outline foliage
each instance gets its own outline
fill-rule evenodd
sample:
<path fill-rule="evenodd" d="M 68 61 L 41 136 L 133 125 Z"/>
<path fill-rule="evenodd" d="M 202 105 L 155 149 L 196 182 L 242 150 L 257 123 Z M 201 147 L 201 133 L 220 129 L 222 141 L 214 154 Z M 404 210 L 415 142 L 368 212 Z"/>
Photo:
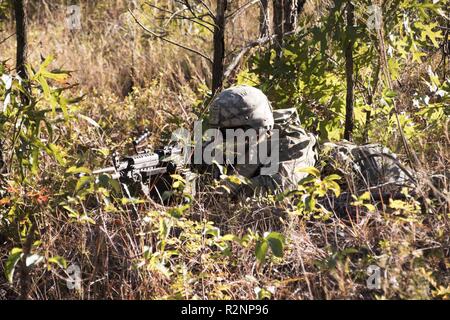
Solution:
<path fill-rule="evenodd" d="M 443 25 L 446 1 L 421 2 L 407 0 L 385 1 L 380 9 L 382 16 L 381 33 L 377 32 L 376 26 L 371 26 L 370 1 L 357 1 L 354 6 L 358 8 L 355 32 L 352 36 L 354 40 L 356 90 L 355 109 L 355 137 L 360 141 L 364 141 L 368 129 L 370 137 L 377 141 L 388 141 L 388 137 L 399 131 L 395 124 L 395 106 L 397 94 L 393 91 L 400 88 L 390 88 L 391 81 L 402 82 L 401 69 L 417 67 L 424 59 L 442 45 L 438 42 L 443 38 L 442 31 L 437 27 L 439 22 Z M 303 124 L 313 132 L 318 132 L 323 140 L 338 140 L 342 138 L 345 115 L 345 63 L 342 49 L 348 36 L 345 32 L 345 1 L 335 1 L 328 15 L 324 15 L 313 25 L 305 25 L 298 34 L 290 38 L 283 49 L 282 59 L 277 59 L 274 50 L 263 51 L 254 55 L 250 65 L 250 73 L 245 79 L 253 78 L 262 90 L 267 93 L 277 108 L 294 107 L 298 109 Z M 422 125 L 414 127 L 406 115 L 401 115 L 401 124 L 409 138 L 428 126 L 429 122 L 442 122 L 444 114 L 448 115 L 448 109 L 441 104 L 432 115 L 424 116 L 426 112 L 413 114 Z M 436 82 L 436 74 L 429 68 L 429 75 L 433 74 Z M 388 134 L 383 137 L 379 136 L 380 131 Z M 408 105 L 403 105 L 401 109 L 408 109 Z M 444 96 L 445 89 L 439 93 Z M 387 129 L 379 131 L 380 127 Z"/>
<path fill-rule="evenodd" d="M 350 177 L 322 174 L 317 168 L 302 169 L 308 176 L 293 190 L 269 197 L 237 198 L 221 193 L 228 182 L 246 184 L 239 176 L 227 175 L 224 168 L 220 183 L 201 186 L 196 195 L 187 194 L 186 180 L 174 174 L 173 203 L 165 207 L 143 197 L 129 198 L 124 196 L 119 184 L 106 175 L 92 176 L 92 169 L 107 165 L 114 150 L 126 151 L 131 139 L 144 128 L 152 130 L 151 145 L 158 145 L 160 137 L 180 126 L 189 127 L 193 120 L 206 118 L 209 100 L 207 67 L 179 48 L 167 47 L 158 38 L 144 37 L 135 27 L 120 22 L 130 2 L 122 1 L 113 9 L 107 1 L 85 2 L 87 20 L 83 20 L 83 31 L 69 33 L 60 26 L 51 26 L 37 3 L 31 20 L 30 49 L 42 40 L 42 52 L 57 52 L 55 63 L 50 57 L 41 61 L 40 50 L 30 51 L 30 60 L 36 69 L 29 68 L 30 80 L 17 78 L 9 61 L 0 65 L 0 139 L 6 171 L 0 173 L 0 289 L 6 291 L 9 298 L 18 298 L 25 265 L 30 272 L 30 297 L 36 299 L 393 299 L 401 298 L 449 299 L 449 223 L 448 204 L 435 198 L 428 186 L 421 186 L 421 194 L 403 192 L 401 200 L 375 201 L 369 192 L 344 198 L 339 182 Z M 448 128 L 450 81 L 440 61 L 445 36 L 443 10 L 448 1 L 393 0 L 383 2 L 383 37 L 367 28 L 369 1 L 356 0 L 357 15 L 355 58 L 356 94 L 355 117 L 357 141 L 373 141 L 385 143 L 399 151 L 398 116 L 405 135 L 422 161 L 421 174 L 438 178 L 440 192 L 448 191 Z M 259 48 L 236 76 L 235 82 L 256 85 L 266 92 L 276 108 L 296 107 L 306 128 L 319 134 L 322 141 L 341 139 L 344 118 L 345 96 L 343 44 L 346 40 L 344 1 L 335 1 L 335 7 L 313 7 L 319 15 L 302 15 L 300 33 L 286 40 L 281 59 L 276 58 L 273 48 Z M 172 39 L 206 51 L 211 48 L 204 38 L 206 28 L 175 19 L 164 27 Z M 255 38 L 256 10 L 247 10 L 233 20 L 233 30 L 227 30 L 227 43 L 231 52 Z M 381 289 L 367 289 L 368 268 L 374 264 L 382 269 Z M 78 291 L 67 287 L 73 265 L 81 268 L 81 285 Z M 15 46 L 10 40 L 2 45 L 1 60 L 13 59 Z M 162 14 L 145 5 L 145 14 L 160 27 Z M 64 20 L 66 12 L 57 13 L 56 2 L 49 4 L 53 15 Z M 73 73 L 50 68 L 64 63 Z M 383 39 L 387 61 L 381 57 Z M 6 29 L 1 38 L 12 34 Z M 169 7 L 173 1 L 160 1 Z M 86 99 L 70 99 L 79 95 Z M 126 83 L 130 90 L 121 90 Z"/>
<path fill-rule="evenodd" d="M 44 257 L 32 251 L 38 251 L 41 243 L 37 241 L 33 242 L 31 248 L 25 248 L 27 242 L 35 236 L 36 211 L 41 210 L 49 205 L 49 195 L 43 181 L 49 178 L 42 175 L 41 168 L 43 159 L 52 159 L 57 163 L 57 167 L 66 165 L 66 154 L 61 147 L 56 144 L 55 129 L 58 124 L 67 122 L 70 117 L 68 106 L 73 101 L 65 97 L 63 88 L 55 88 L 49 85 L 49 81 L 62 83 L 69 75 L 63 71 L 49 71 L 48 67 L 53 59 L 49 56 L 39 67 L 37 72 L 28 66 L 29 79 L 25 80 L 6 73 L 2 67 L 0 92 L 2 113 L 0 117 L 0 136 L 3 142 L 2 147 L 3 155 L 8 161 L 5 168 L 8 172 L 10 179 L 2 182 L 2 187 L 8 187 L 1 191 L 2 201 L 5 206 L 1 208 L 1 231 L 11 235 L 25 247 L 12 249 L 5 266 L 5 275 L 9 282 L 13 281 L 15 268 L 19 260 L 24 259 L 25 267 L 30 267 L 41 262 Z M 13 230 L 18 230 L 17 235 Z"/>
<path fill-rule="evenodd" d="M 309 168 L 302 168 L 297 170 L 300 172 L 304 172 L 309 174 L 309 176 L 300 181 L 297 190 L 288 191 L 287 195 L 294 198 L 297 203 L 295 213 L 304 216 L 306 219 L 312 216 L 316 219 L 328 220 L 333 213 L 327 210 L 320 200 L 324 199 L 331 191 L 338 198 L 341 192 L 340 187 L 336 181 L 340 179 L 339 175 L 333 174 L 321 179 L 319 170 L 313 167 Z"/>

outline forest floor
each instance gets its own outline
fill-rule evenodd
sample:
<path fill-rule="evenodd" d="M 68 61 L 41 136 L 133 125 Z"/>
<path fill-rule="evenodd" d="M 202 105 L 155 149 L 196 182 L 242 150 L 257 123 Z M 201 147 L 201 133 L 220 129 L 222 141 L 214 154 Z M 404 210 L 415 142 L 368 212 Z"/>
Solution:
<path fill-rule="evenodd" d="M 157 145 L 164 135 L 182 125 L 191 124 L 207 107 L 203 102 L 209 79 L 209 64 L 177 48 L 158 41 L 138 41 L 139 28 L 123 20 L 120 10 L 107 10 L 91 18 L 78 32 L 69 31 L 61 25 L 62 13 L 48 12 L 44 23 L 40 16 L 30 20 L 29 61 L 35 68 L 49 55 L 55 56 L 51 66 L 71 71 L 71 78 L 62 82 L 52 82 L 56 86 L 78 85 L 68 91 L 73 96 L 84 96 L 80 102 L 70 107 L 68 119 L 53 115 L 53 136 L 59 158 L 45 154 L 39 165 L 39 173 L 26 188 L 7 175 L 2 185 L 9 195 L 0 198 L 0 298 L 18 298 L 23 274 L 19 268 L 12 274 L 10 260 L 15 248 L 21 248 L 30 225 L 18 213 L 33 213 L 36 227 L 31 253 L 34 259 L 27 279 L 30 283 L 29 296 L 34 299 L 396 299 L 450 299 L 450 225 L 449 204 L 435 195 L 426 184 L 421 186 L 420 197 L 405 192 L 403 200 L 377 201 L 363 196 L 349 201 L 345 207 L 327 212 L 305 214 L 291 198 L 277 199 L 273 197 L 231 200 L 228 196 L 218 195 L 214 185 L 202 186 L 187 205 L 182 199 L 168 207 L 146 199 L 138 201 L 138 215 L 134 213 L 129 202 L 113 195 L 112 188 L 93 181 L 80 188 L 78 167 L 90 170 L 109 165 L 111 150 L 132 153 L 130 141 L 147 127 L 152 133 L 150 144 Z M 449 172 L 450 144 L 447 119 L 443 130 L 414 145 L 422 167 L 420 171 L 423 176 Z M 256 33 L 240 18 L 230 36 L 236 48 Z M 0 57 L 10 69 L 14 69 L 15 43 L 13 37 L 1 44 Z M 205 50 L 209 48 L 204 40 L 192 39 L 190 45 Z M 11 25 L 0 32 L 0 39 L 5 39 L 11 32 Z M 322 204 L 333 200 L 332 192 L 320 198 Z M 174 41 L 186 41 L 186 35 L 173 34 Z M 448 194 L 449 184 L 446 179 L 439 190 Z M 400 144 L 398 136 L 390 138 L 392 147 Z M 318 176 L 315 182 L 319 185 L 326 178 Z M 400 150 L 400 160 L 409 160 Z M 410 73 L 411 79 L 417 79 L 417 74 Z"/>

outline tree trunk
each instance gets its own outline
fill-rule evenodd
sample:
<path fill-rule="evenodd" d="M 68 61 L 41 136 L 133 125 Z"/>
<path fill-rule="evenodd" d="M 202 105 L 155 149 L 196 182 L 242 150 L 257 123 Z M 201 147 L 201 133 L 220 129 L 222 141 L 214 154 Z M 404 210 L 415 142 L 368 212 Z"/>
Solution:
<path fill-rule="evenodd" d="M 15 0 L 14 3 L 15 18 L 16 24 L 16 38 L 17 42 L 16 55 L 16 73 L 23 79 L 28 79 L 28 75 L 25 66 L 27 62 L 28 41 L 27 40 L 27 17 L 25 7 L 25 0 Z M 33 241 L 33 238 L 36 226 L 34 219 L 23 247 L 23 256 L 20 262 L 20 299 L 29 299 L 30 283 L 30 270 L 26 263 L 26 259 L 30 253 Z M 23 105 L 27 105 L 29 102 L 25 94 L 21 97 Z M 24 86 L 27 86 L 25 82 Z"/>
<path fill-rule="evenodd" d="M 297 16 L 298 16 L 303 12 L 304 6 L 306 2 L 306 0 L 297 0 Z"/>
<path fill-rule="evenodd" d="M 273 18 L 274 32 L 276 36 L 275 47 L 275 49 L 277 53 L 277 57 L 281 57 L 282 55 L 283 41 L 283 32 L 284 34 L 283 25 L 283 0 L 273 0 Z"/>
<path fill-rule="evenodd" d="M 25 66 L 27 59 L 28 44 L 27 37 L 27 19 L 25 7 L 24 0 L 14 0 L 14 6 L 16 25 L 16 37 L 17 41 L 16 62 L 16 70 L 18 75 L 24 79 L 28 79 L 28 75 Z"/>
<path fill-rule="evenodd" d="M 28 79 L 28 75 L 25 66 L 27 59 L 27 51 L 28 47 L 27 34 L 27 17 L 25 7 L 24 0 L 14 0 L 13 3 L 13 8 L 15 17 L 16 31 L 16 71 L 19 76 L 23 79 Z M 5 161 L 4 162 L 3 145 L 0 140 L 0 174 L 7 172 L 7 167 Z M 24 105 L 28 104 L 28 100 L 25 94 L 21 98 Z"/>
<path fill-rule="evenodd" d="M 260 0 L 260 38 L 263 38 L 269 36 L 269 26 L 270 22 L 269 17 L 270 16 L 269 9 L 269 0 Z"/>
<path fill-rule="evenodd" d="M 225 29 L 226 19 L 225 14 L 227 7 L 227 0 L 218 0 L 217 4 L 215 21 L 214 36 L 214 58 L 213 63 L 212 86 L 212 92 L 214 95 L 216 91 L 222 87 L 223 81 L 224 66 L 225 46 Z"/>
<path fill-rule="evenodd" d="M 298 10 L 297 12 L 298 1 L 296 0 L 284 0 L 284 33 L 289 32 L 295 30 L 295 29 L 297 25 L 297 20 Z"/>
<path fill-rule="evenodd" d="M 354 5 L 349 1 L 347 5 L 347 19 L 346 34 L 345 49 L 346 71 L 346 81 L 347 85 L 346 102 L 345 130 L 344 135 L 344 139 L 352 142 L 352 136 L 354 124 L 353 118 L 354 90 L 354 64 L 353 57 L 354 35 Z"/>

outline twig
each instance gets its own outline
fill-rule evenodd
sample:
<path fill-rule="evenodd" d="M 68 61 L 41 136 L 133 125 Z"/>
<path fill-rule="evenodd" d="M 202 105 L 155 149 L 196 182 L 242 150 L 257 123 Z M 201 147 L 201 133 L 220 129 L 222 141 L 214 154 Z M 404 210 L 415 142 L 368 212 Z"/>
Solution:
<path fill-rule="evenodd" d="M 207 60 L 210 64 L 214 64 L 211 58 L 204 54 L 196 50 L 191 48 L 175 42 L 162 36 L 157 34 L 143 25 L 130 10 L 128 10 L 138 25 L 145 31 L 158 38 L 171 44 L 179 47 L 196 54 Z"/>
<path fill-rule="evenodd" d="M 36 222 L 33 216 L 31 216 L 32 224 L 23 246 L 23 256 L 21 262 L 20 285 L 20 291 L 21 289 L 20 298 L 22 300 L 26 300 L 29 298 L 30 288 L 30 281 L 31 283 L 29 272 L 30 274 L 30 268 L 26 265 L 26 260 L 31 252 L 32 247 L 34 239 L 34 234 L 37 228 Z"/>
<path fill-rule="evenodd" d="M 155 5 L 148 3 L 144 3 L 147 5 L 151 7 L 166 13 L 170 14 L 174 17 L 176 17 L 179 19 L 184 19 L 190 21 L 199 25 L 207 29 L 208 31 L 212 32 L 214 31 L 210 28 L 215 26 L 214 25 L 214 24 L 210 22 L 203 20 L 202 18 L 208 15 L 198 16 L 194 14 L 193 13 L 193 18 L 181 14 L 179 13 L 187 9 L 180 10 L 177 12 L 173 12 L 169 10 L 162 8 L 158 7 Z"/>
<path fill-rule="evenodd" d="M 215 20 L 216 16 L 215 15 L 212 11 L 210 7 L 203 1 L 202 0 L 198 0 L 198 2 L 199 2 L 206 8 L 209 13 L 209 14 L 211 17 L 212 18 Z M 219 0 L 221 1 L 223 0 Z M 187 0 L 186 2 L 188 2 Z"/>
<path fill-rule="evenodd" d="M 17 34 L 15 33 L 14 33 L 10 35 L 1 41 L 0 40 L 0 44 L 2 44 L 15 35 Z"/>
<path fill-rule="evenodd" d="M 277 37 L 277 35 L 273 35 L 271 36 L 267 36 L 253 41 L 244 46 L 241 50 L 235 57 L 231 63 L 228 66 L 224 74 L 225 79 L 229 77 L 230 75 L 235 69 L 241 60 L 249 50 L 257 46 L 261 46 L 273 40 Z M 298 31 L 296 30 L 283 34 L 283 37 L 289 36 L 294 34 Z"/>
<path fill-rule="evenodd" d="M 226 19 L 232 18 L 236 15 L 239 14 L 244 11 L 249 7 L 258 2 L 260 1 L 258 0 L 251 0 L 245 4 L 228 15 L 227 14 Z"/>

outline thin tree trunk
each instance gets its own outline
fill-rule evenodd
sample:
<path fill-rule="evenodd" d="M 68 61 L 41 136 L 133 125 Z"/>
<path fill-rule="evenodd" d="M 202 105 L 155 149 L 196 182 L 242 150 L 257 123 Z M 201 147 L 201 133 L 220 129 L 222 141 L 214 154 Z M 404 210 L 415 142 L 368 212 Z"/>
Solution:
<path fill-rule="evenodd" d="M 269 15 L 270 17 L 269 8 L 269 0 L 260 0 L 260 38 L 263 38 L 269 36 L 269 26 L 270 22 Z"/>
<path fill-rule="evenodd" d="M 289 32 L 295 30 L 295 29 L 297 25 L 297 20 L 298 10 L 297 12 L 298 1 L 296 0 L 284 0 L 284 33 Z"/>
<path fill-rule="evenodd" d="M 15 17 L 16 31 L 16 71 L 18 75 L 24 79 L 28 79 L 28 75 L 25 67 L 27 56 L 28 43 L 27 38 L 27 17 L 25 7 L 24 0 L 14 0 L 13 3 L 13 8 Z M 0 140 L 0 173 L 7 173 L 7 167 L 4 161 L 3 145 Z M 28 103 L 26 95 L 22 95 L 22 100 L 24 104 Z"/>
<path fill-rule="evenodd" d="M 16 25 L 16 37 L 17 41 L 16 62 L 16 66 L 17 74 L 24 79 L 28 79 L 28 75 L 25 66 L 27 62 L 28 41 L 27 38 L 27 19 L 25 7 L 24 0 L 14 0 L 14 6 Z"/>
<path fill-rule="evenodd" d="M 303 12 L 304 6 L 306 2 L 306 0 L 297 0 L 297 16 L 298 16 Z"/>
<path fill-rule="evenodd" d="M 32 247 L 34 240 L 34 235 L 36 231 L 36 226 L 37 228 L 36 222 L 33 216 L 29 219 L 33 222 L 29 231 L 22 249 L 23 251 L 23 256 L 20 262 L 20 293 L 19 300 L 28 300 L 30 297 L 31 282 L 30 275 L 30 267 L 27 266 L 26 261 L 31 252 Z M 33 215 L 33 213 L 30 214 Z"/>
<path fill-rule="evenodd" d="M 15 0 L 14 3 L 15 18 L 16 24 L 16 38 L 17 42 L 16 55 L 16 73 L 23 79 L 28 79 L 28 75 L 25 66 L 27 59 L 27 51 L 28 47 L 27 34 L 27 18 L 24 0 Z M 26 259 L 30 253 L 36 226 L 34 219 L 32 219 L 32 226 L 29 231 L 29 233 L 23 247 L 23 256 L 20 262 L 20 299 L 29 299 L 30 283 L 29 267 L 26 264 Z M 25 94 L 21 96 L 24 105 L 28 105 L 28 100 Z"/>
<path fill-rule="evenodd" d="M 212 93 L 214 94 L 217 90 L 221 88 L 223 83 L 224 64 L 225 48 L 225 29 L 226 19 L 225 14 L 227 7 L 227 0 L 219 1 L 218 0 L 217 4 L 214 33 L 214 56 L 213 63 L 212 86 Z"/>
<path fill-rule="evenodd" d="M 283 36 L 284 32 L 283 27 L 283 0 L 273 0 L 273 18 L 274 32 L 276 36 L 275 46 L 276 54 L 277 52 L 277 57 L 281 57 L 282 55 L 283 41 Z"/>
<path fill-rule="evenodd" d="M 352 142 L 352 138 L 354 123 L 353 117 L 354 109 L 354 69 L 353 53 L 354 39 L 354 5 L 349 1 L 347 5 L 347 15 L 346 38 L 345 49 L 346 71 L 346 81 L 347 85 L 346 104 L 345 128 L 344 135 L 344 139 Z"/>
<path fill-rule="evenodd" d="M 373 84 L 372 89 L 369 89 L 368 101 L 368 105 L 370 108 L 366 113 L 366 119 L 364 133 L 363 135 L 364 143 L 368 143 L 369 141 L 369 132 L 371 124 L 371 115 L 372 115 L 371 111 L 373 107 L 373 98 L 377 91 L 379 81 L 380 77 L 380 72 L 381 64 L 380 57 L 378 57 L 378 61 L 375 67 L 375 72 L 374 77 L 372 82 Z"/>

